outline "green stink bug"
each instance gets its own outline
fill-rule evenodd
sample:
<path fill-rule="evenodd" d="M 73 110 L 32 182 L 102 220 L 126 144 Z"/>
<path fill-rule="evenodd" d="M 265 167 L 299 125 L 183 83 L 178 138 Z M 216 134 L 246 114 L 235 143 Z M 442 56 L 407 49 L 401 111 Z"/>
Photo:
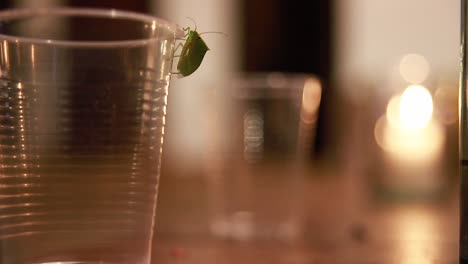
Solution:
<path fill-rule="evenodd" d="M 226 34 L 222 32 L 208 32 L 198 33 L 195 21 L 193 19 L 189 18 L 195 24 L 195 28 L 193 31 L 190 27 L 184 28 L 185 33 L 185 43 L 183 44 L 181 43 L 175 48 L 174 53 L 179 47 L 183 47 L 180 55 L 174 55 L 174 57 L 179 57 L 179 60 L 177 64 L 177 69 L 179 71 L 173 74 L 180 74 L 185 77 L 190 75 L 196 71 L 200 66 L 203 60 L 206 53 L 209 49 L 205 42 L 201 37 L 202 34 L 209 33 L 213 33 L 222 34 L 226 36 Z"/>
<path fill-rule="evenodd" d="M 206 53 L 209 49 L 204 40 L 200 36 L 200 35 L 196 30 L 192 30 L 189 28 L 187 28 L 188 33 L 187 34 L 187 38 L 183 46 L 177 66 L 177 68 L 180 74 L 185 77 L 190 75 L 198 69 L 201 64 Z"/>

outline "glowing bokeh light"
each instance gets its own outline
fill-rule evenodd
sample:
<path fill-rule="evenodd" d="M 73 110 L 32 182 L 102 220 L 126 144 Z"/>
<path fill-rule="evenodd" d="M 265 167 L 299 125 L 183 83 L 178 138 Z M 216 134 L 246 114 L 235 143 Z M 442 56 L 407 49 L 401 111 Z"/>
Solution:
<path fill-rule="evenodd" d="M 321 90 L 322 92 L 321 84 L 319 80 L 315 78 L 308 78 L 305 82 L 303 90 L 302 98 L 301 111 L 301 120 L 306 124 L 310 124 L 315 123 L 318 117 L 318 112 L 320 104 L 321 98 Z"/>
<path fill-rule="evenodd" d="M 408 82 L 414 84 L 418 84 L 423 82 L 427 77 L 429 73 L 430 69 L 429 63 L 425 57 L 421 55 L 417 54 L 407 54 L 401 59 L 399 67 L 401 76 Z"/>
<path fill-rule="evenodd" d="M 399 109 L 399 117 L 401 125 L 403 128 L 412 130 L 416 129 L 420 129 L 424 127 L 428 124 L 432 117 L 433 109 L 433 102 L 432 97 L 429 91 L 424 87 L 420 85 L 411 85 L 405 90 L 401 96 L 400 100 Z"/>
<path fill-rule="evenodd" d="M 376 140 L 379 146 L 388 152 L 395 154 L 395 157 L 413 162 L 426 160 L 430 160 L 437 156 L 443 146 L 444 140 L 444 133 L 443 129 L 439 123 L 432 119 L 433 109 L 433 103 L 431 94 L 426 88 L 420 85 L 411 85 L 400 95 L 395 95 L 389 100 L 386 111 L 386 116 L 381 117 L 377 122 L 374 131 Z"/>
<path fill-rule="evenodd" d="M 399 126 L 400 120 L 400 110 L 399 112 L 400 104 L 400 96 L 398 95 L 394 95 L 389 101 L 387 105 L 386 112 L 387 121 L 393 126 Z"/>
<path fill-rule="evenodd" d="M 386 118 L 383 115 L 376 123 L 374 131 L 375 140 L 380 147 L 387 152 L 393 154 L 393 157 L 398 159 L 412 162 L 414 164 L 431 161 L 438 157 L 443 147 L 445 140 L 445 133 L 442 127 L 439 123 L 432 121 L 422 130 L 410 130 L 404 129 L 400 126 L 395 126 L 388 122 Z"/>

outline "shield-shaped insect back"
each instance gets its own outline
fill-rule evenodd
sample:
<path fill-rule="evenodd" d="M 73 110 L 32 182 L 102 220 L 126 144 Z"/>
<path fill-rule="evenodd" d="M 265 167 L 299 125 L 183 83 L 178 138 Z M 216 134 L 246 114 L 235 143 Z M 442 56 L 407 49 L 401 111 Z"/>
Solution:
<path fill-rule="evenodd" d="M 201 36 L 202 34 L 211 33 L 221 34 L 226 36 L 226 34 L 222 32 L 206 32 L 198 33 L 195 21 L 193 19 L 189 18 L 195 25 L 195 29 L 193 31 L 190 27 L 184 28 L 186 38 L 184 43 L 179 44 L 176 48 L 174 52 L 179 48 L 182 47 L 182 52 L 178 55 L 173 56 L 179 58 L 177 65 L 178 72 L 173 73 L 175 74 L 179 74 L 185 77 L 190 75 L 194 73 L 200 66 L 209 48 Z"/>
<path fill-rule="evenodd" d="M 206 53 L 209 49 L 204 40 L 200 36 L 200 35 L 196 30 L 192 30 L 188 29 L 189 30 L 187 38 L 182 48 L 182 51 L 177 65 L 177 69 L 182 76 L 189 76 L 199 68 L 203 60 Z"/>

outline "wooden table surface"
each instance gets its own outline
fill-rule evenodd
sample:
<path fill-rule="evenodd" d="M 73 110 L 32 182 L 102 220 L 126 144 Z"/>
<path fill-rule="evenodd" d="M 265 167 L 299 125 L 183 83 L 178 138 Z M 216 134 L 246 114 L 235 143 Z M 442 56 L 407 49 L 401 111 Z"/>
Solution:
<path fill-rule="evenodd" d="M 154 244 L 152 264 L 175 263 L 199 264 L 218 263 L 263 263 L 267 264 L 334 263 L 364 263 L 419 264 L 458 263 L 458 195 L 456 182 L 452 183 L 449 188 L 432 197 L 421 199 L 408 199 L 383 197 L 376 192 L 366 177 L 347 176 L 333 177 L 306 178 L 302 183 L 305 191 L 300 203 L 302 212 L 297 236 L 292 239 L 283 239 L 254 235 L 243 237 L 218 236 L 212 230 L 213 216 L 213 200 L 227 199 L 218 192 L 210 196 L 212 189 L 209 182 L 195 178 L 187 178 L 167 177 L 162 179 L 157 220 L 157 229 Z M 265 202 L 265 207 L 279 210 L 274 203 Z"/>

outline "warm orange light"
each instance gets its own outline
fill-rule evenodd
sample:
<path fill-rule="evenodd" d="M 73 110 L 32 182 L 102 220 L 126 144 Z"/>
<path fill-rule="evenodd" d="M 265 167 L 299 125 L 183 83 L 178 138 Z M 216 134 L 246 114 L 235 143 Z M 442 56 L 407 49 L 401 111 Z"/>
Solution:
<path fill-rule="evenodd" d="M 394 246 L 399 252 L 400 259 L 399 263 L 406 264 L 423 264 L 432 263 L 432 260 L 438 258 L 441 253 L 438 247 L 434 246 L 431 242 L 440 239 L 442 234 L 441 230 L 434 220 L 433 216 L 427 212 L 417 208 L 413 208 L 400 212 L 390 227 L 398 239 L 394 240 L 398 243 Z"/>
<path fill-rule="evenodd" d="M 433 112 L 433 103 L 431 94 L 425 87 L 418 85 L 411 85 L 401 95 L 394 95 L 389 101 L 386 110 L 386 116 L 389 123 L 394 126 L 409 130 L 417 130 L 426 126 L 431 120 Z"/>
<path fill-rule="evenodd" d="M 387 105 L 386 112 L 386 117 L 388 122 L 393 126 L 399 126 L 400 120 L 400 110 L 399 112 L 400 104 L 400 96 L 398 95 L 394 95 L 389 101 Z"/>
<path fill-rule="evenodd" d="M 317 119 L 321 98 L 321 84 L 319 80 L 315 78 L 310 78 L 305 81 L 302 97 L 301 112 L 301 121 L 307 124 L 314 123 Z"/>
<path fill-rule="evenodd" d="M 424 127 L 428 124 L 432 117 L 433 109 L 433 104 L 432 97 L 429 91 L 424 87 L 420 85 L 412 85 L 405 90 L 401 96 L 399 104 L 399 109 L 400 123 L 403 128 L 412 130 L 416 129 L 420 129 Z"/>
<path fill-rule="evenodd" d="M 432 160 L 437 157 L 443 147 L 444 139 L 444 132 L 443 128 L 439 123 L 432 119 L 433 107 L 432 97 L 428 90 L 424 87 L 419 85 L 411 85 L 399 96 L 397 95 L 391 98 L 388 103 L 385 117 L 381 117 L 376 123 L 374 132 L 376 141 L 381 148 L 388 152 L 393 154 L 396 158 L 415 162 Z"/>

